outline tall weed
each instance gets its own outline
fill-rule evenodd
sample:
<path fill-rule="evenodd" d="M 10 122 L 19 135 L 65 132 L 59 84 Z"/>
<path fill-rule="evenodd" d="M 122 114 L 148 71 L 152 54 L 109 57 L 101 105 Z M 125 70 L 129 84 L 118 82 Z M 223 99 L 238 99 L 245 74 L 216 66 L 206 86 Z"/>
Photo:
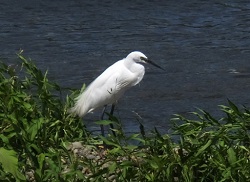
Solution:
<path fill-rule="evenodd" d="M 104 137 L 90 135 L 83 124 L 81 119 L 68 114 L 68 110 L 73 104 L 73 99 L 81 92 L 77 90 L 70 90 L 70 95 L 63 100 L 62 94 L 65 90 L 55 83 L 49 81 L 47 74 L 38 69 L 31 60 L 27 60 L 20 52 L 19 56 L 21 66 L 9 65 L 1 63 L 0 68 L 0 181 L 123 181 L 212 181 L 250 181 L 250 111 L 246 108 L 240 109 L 229 100 L 227 106 L 221 105 L 220 109 L 226 116 L 218 120 L 202 109 L 192 113 L 194 120 L 176 114 L 172 119 L 173 123 L 172 133 L 161 135 L 156 128 L 148 134 L 141 122 L 138 124 L 141 132 L 128 136 L 123 132 L 121 122 L 114 116 L 108 115 L 110 119 L 95 123 L 105 125 L 112 124 L 116 126 Z"/>
<path fill-rule="evenodd" d="M 3 170 L 11 172 L 16 179 L 23 180 L 24 175 L 14 175 L 15 174 L 20 174 L 20 172 L 34 171 L 35 179 L 40 180 L 48 177 L 48 175 L 52 175 L 59 179 L 59 173 L 56 175 L 46 169 L 46 163 L 49 163 L 60 171 L 62 170 L 62 166 L 60 166 L 61 155 L 64 151 L 63 142 L 75 140 L 82 140 L 88 136 L 82 122 L 78 119 L 71 117 L 67 114 L 67 109 L 71 99 L 67 97 L 64 103 L 60 98 L 62 90 L 57 84 L 50 82 L 47 77 L 47 72 L 43 74 L 32 62 L 26 59 L 21 54 L 17 54 L 21 61 L 21 67 L 13 65 L 7 65 L 1 62 L 0 73 L 0 118 L 1 122 L 0 129 L 0 142 L 4 156 L 6 155 L 6 157 L 10 155 L 18 160 L 18 164 L 12 160 L 9 161 L 11 165 L 15 166 L 9 171 L 1 160 Z M 13 149 L 18 155 L 11 155 Z M 12 179 L 12 177 L 7 178 Z"/>

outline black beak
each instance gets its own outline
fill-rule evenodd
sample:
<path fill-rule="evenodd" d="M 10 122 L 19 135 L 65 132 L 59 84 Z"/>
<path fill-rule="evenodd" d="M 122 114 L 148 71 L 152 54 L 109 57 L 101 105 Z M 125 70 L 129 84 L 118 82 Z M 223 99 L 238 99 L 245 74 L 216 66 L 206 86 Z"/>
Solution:
<path fill-rule="evenodd" d="M 146 59 L 148 60 L 144 61 L 150 64 L 155 66 L 156 67 L 161 69 L 165 71 L 165 69 L 164 69 L 160 66 L 150 60 Z"/>
<path fill-rule="evenodd" d="M 155 66 L 156 67 L 161 69 L 165 71 L 165 69 L 164 69 L 160 66 L 150 60 L 143 57 L 140 58 L 145 61 L 145 62 Z"/>

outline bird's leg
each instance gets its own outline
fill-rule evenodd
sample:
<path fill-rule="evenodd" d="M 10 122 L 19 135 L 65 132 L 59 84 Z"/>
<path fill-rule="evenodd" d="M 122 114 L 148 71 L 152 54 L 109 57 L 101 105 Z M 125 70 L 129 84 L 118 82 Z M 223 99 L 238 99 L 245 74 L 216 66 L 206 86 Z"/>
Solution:
<path fill-rule="evenodd" d="M 105 105 L 103 109 L 102 114 L 100 119 L 103 120 L 105 111 L 107 106 Z M 101 129 L 102 136 L 105 136 L 104 130 L 104 126 L 102 124 L 100 125 Z"/>
<path fill-rule="evenodd" d="M 113 116 L 114 111 L 115 107 L 115 104 L 112 104 L 110 114 L 111 115 Z M 116 135 L 117 134 L 113 131 L 114 127 L 112 123 L 110 123 L 110 127 L 112 132 L 115 137 Z M 109 119 L 111 119 L 110 117 Z"/>
<path fill-rule="evenodd" d="M 101 133 L 103 137 L 105 136 L 104 129 L 104 125 L 100 125 L 101 129 Z"/>
<path fill-rule="evenodd" d="M 112 104 L 111 111 L 110 110 L 110 115 L 114 116 L 113 115 L 115 106 L 115 104 Z"/>

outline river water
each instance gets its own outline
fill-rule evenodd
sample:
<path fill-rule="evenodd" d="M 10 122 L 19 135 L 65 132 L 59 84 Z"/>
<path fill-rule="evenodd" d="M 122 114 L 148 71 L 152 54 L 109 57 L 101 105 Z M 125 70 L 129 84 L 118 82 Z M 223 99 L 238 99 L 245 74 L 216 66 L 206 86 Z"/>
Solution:
<path fill-rule="evenodd" d="M 49 78 L 64 87 L 80 88 L 84 82 L 88 84 L 106 68 L 132 51 L 137 50 L 141 51 L 158 64 L 165 68 L 166 72 L 146 64 L 146 75 L 140 84 L 128 91 L 119 103 L 115 114 L 123 123 L 126 132 L 136 132 L 140 129 L 137 120 L 137 114 L 141 116 L 141 120 L 148 131 L 156 127 L 165 134 L 170 128 L 170 119 L 175 112 L 184 115 L 201 107 L 217 117 L 221 115 L 218 109 L 218 105 L 227 103 L 227 98 L 240 105 L 250 106 L 250 2 L 246 0 L 229 0 L 225 1 L 217 0 L 205 1 L 185 0 L 151 1 L 142 1 L 136 0 L 132 2 L 112 1 L 55 0 L 31 1 L 11 0 L 0 2 L 0 59 L 11 64 L 16 58 L 15 54 L 19 49 L 24 49 L 24 55 L 31 58 L 43 70 L 49 70 Z M 84 119 L 87 125 L 98 118 L 100 111 L 89 115 Z M 95 126 L 90 126 L 94 130 Z"/>

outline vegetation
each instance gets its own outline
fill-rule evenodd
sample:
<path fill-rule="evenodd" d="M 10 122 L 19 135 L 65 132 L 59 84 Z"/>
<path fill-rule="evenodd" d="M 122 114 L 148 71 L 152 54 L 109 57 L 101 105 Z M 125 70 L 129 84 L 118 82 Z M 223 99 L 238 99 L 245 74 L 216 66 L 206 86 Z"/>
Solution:
<path fill-rule="evenodd" d="M 219 106 L 226 116 L 218 120 L 202 109 L 192 113 L 194 119 L 189 119 L 177 114 L 173 119 L 173 133 L 161 135 L 156 128 L 150 136 L 145 135 L 144 126 L 140 125 L 141 132 L 125 137 L 120 122 L 114 117 L 110 115 L 110 121 L 98 121 L 99 125 L 113 123 L 115 127 L 116 138 L 111 133 L 106 137 L 92 136 L 84 126 L 82 120 L 76 117 L 69 115 L 67 111 L 73 103 L 73 99 L 80 91 L 72 90 L 70 95 L 62 100 L 62 88 L 56 84 L 49 81 L 47 77 L 47 72 L 43 73 L 29 60 L 18 54 L 22 67 L 1 63 L 0 70 L 0 181 L 7 181 L 136 181 L 250 181 L 250 111 L 246 108 L 240 109 L 231 102 L 226 106 Z M 178 137 L 177 141 L 173 141 L 173 136 Z"/>

